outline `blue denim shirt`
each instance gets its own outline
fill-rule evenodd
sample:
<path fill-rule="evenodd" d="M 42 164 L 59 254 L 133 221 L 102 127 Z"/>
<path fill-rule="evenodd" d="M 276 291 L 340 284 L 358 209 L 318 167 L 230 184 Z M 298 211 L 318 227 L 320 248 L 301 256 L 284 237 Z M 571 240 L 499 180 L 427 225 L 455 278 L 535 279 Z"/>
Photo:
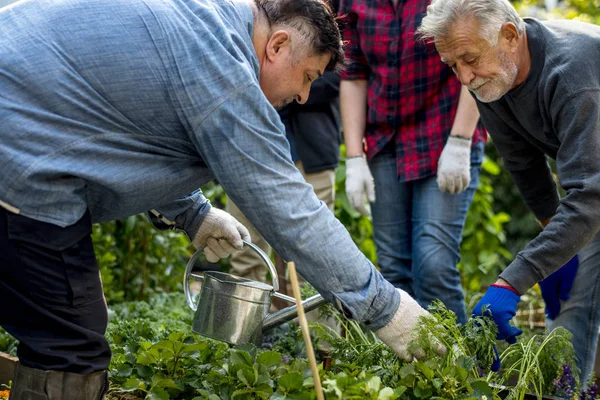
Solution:
<path fill-rule="evenodd" d="M 0 11 L 0 160 L 0 200 L 5 207 L 34 219 L 64 226 L 74 223 L 89 209 L 94 222 L 115 219 L 157 208 L 192 238 L 210 206 L 198 188 L 215 178 L 261 233 L 285 259 L 296 261 L 300 273 L 328 299 L 357 319 L 377 328 L 388 322 L 399 303 L 399 295 L 355 246 L 347 231 L 318 198 L 293 165 L 280 119 L 260 89 L 258 60 L 252 43 L 253 15 L 248 3 L 225 0 L 24 0 Z"/>

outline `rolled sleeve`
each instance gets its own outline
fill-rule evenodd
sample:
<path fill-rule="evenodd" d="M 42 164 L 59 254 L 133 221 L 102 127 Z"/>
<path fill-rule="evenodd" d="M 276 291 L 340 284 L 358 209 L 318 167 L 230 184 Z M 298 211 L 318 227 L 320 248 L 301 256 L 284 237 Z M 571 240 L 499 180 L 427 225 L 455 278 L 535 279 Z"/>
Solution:
<path fill-rule="evenodd" d="M 176 229 L 183 230 L 191 240 L 198 230 L 201 223 L 211 207 L 209 200 L 205 198 L 201 190 L 197 190 L 189 195 L 168 204 L 158 207 L 157 211 L 167 219 L 175 222 Z"/>
<path fill-rule="evenodd" d="M 347 67 L 341 74 L 341 79 L 346 80 L 363 80 L 368 79 L 371 71 L 367 60 L 362 50 L 360 43 L 360 34 L 357 25 L 358 19 L 358 15 L 352 11 L 352 1 L 342 1 L 341 8 L 345 14 L 343 20 L 343 28 L 342 33 L 343 39 L 346 44 L 345 49 L 345 55 L 348 61 Z"/>

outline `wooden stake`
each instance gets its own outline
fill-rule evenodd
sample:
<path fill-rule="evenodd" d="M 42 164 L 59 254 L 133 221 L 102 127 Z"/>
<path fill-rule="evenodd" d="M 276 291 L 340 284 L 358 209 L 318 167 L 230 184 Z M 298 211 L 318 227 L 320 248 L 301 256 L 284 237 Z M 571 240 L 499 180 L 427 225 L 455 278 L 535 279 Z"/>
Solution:
<path fill-rule="evenodd" d="M 294 262 L 289 262 L 288 267 L 293 293 L 296 300 L 298 315 L 298 317 L 300 324 L 312 373 L 313 376 L 315 389 L 318 400 L 323 400 L 324 398 L 320 378 L 318 371 L 315 355 L 310 336 L 307 319 L 305 315 L 300 292 L 299 284 Z"/>

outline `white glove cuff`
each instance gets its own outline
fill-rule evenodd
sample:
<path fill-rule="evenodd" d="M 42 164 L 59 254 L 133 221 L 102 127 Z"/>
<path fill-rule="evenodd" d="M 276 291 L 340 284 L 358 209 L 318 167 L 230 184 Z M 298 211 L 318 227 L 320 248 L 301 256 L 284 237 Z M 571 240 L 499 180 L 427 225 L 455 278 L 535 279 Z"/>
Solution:
<path fill-rule="evenodd" d="M 363 167 L 368 167 L 367 163 L 366 158 L 363 154 L 362 156 L 351 157 L 346 159 L 346 166 L 347 170 L 352 170 L 357 169 Z"/>
<path fill-rule="evenodd" d="M 452 135 L 448 137 L 447 145 L 452 145 L 450 146 L 463 149 L 467 149 L 470 153 L 470 151 L 472 144 L 472 138 L 470 138 L 454 135 Z"/>

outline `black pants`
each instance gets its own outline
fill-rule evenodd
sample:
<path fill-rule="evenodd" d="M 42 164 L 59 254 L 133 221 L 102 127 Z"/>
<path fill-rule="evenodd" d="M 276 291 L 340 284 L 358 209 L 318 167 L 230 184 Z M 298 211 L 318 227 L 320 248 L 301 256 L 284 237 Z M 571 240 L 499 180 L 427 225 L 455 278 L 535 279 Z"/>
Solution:
<path fill-rule="evenodd" d="M 104 336 L 107 324 L 107 310 L 91 238 L 91 223 L 89 212 L 75 224 L 64 228 L 13 214 L 0 207 L 0 325 L 20 341 L 17 353 L 21 363 L 28 367 L 46 370 L 55 370 L 85 374 L 107 369 L 110 359 L 110 348 Z"/>

